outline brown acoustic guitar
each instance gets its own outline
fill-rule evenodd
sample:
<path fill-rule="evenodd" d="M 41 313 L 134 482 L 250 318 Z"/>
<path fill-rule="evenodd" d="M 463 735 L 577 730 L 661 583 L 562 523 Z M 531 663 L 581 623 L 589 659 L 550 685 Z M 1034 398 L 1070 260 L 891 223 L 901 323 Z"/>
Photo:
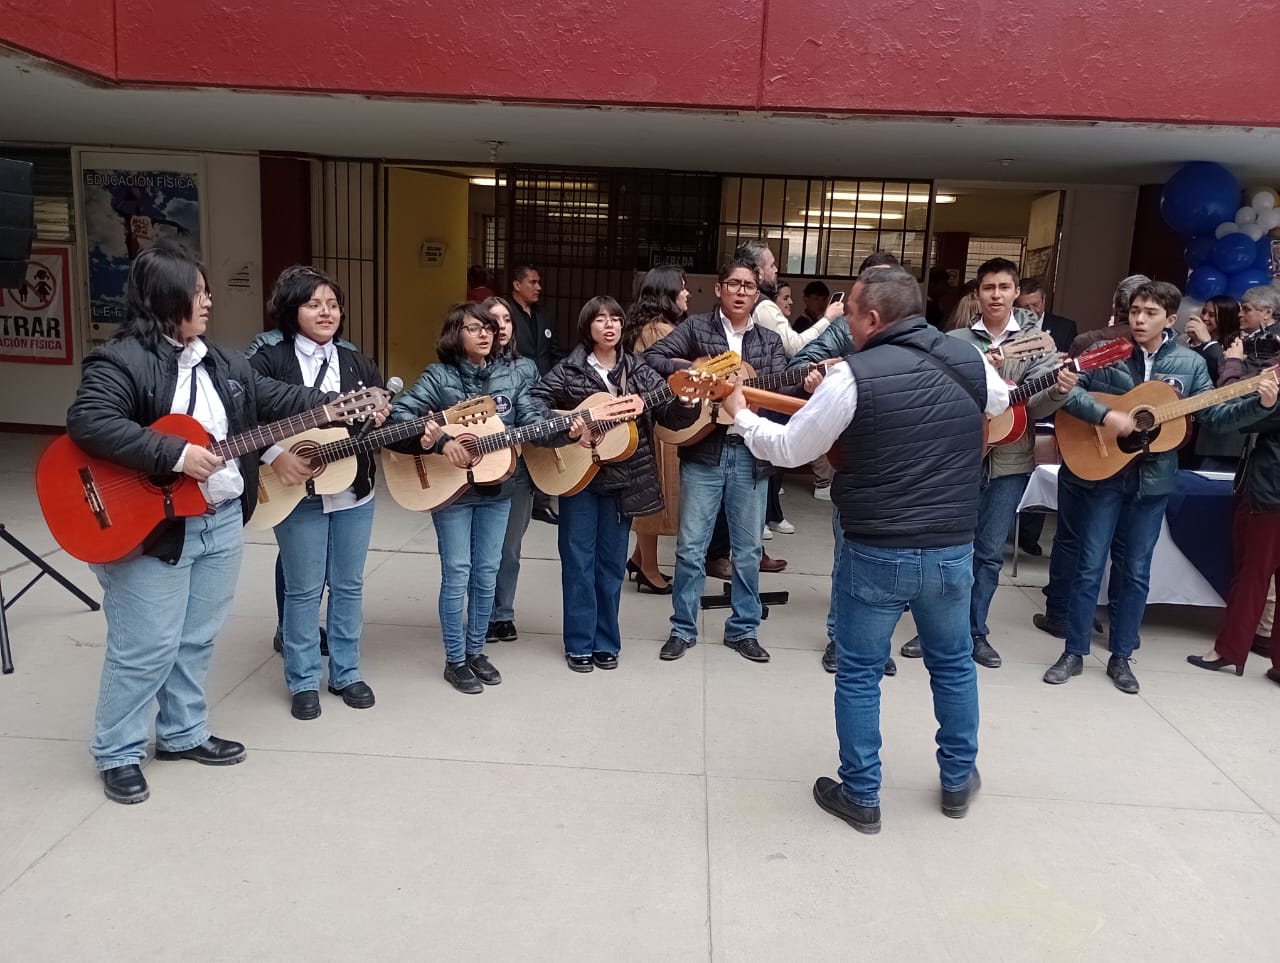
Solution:
<path fill-rule="evenodd" d="M 1123 438 L 1107 426 L 1089 424 L 1060 409 L 1055 420 L 1055 433 L 1063 462 L 1079 478 L 1095 481 L 1114 476 L 1140 454 L 1170 451 L 1182 445 L 1189 436 L 1189 417 L 1195 412 L 1257 391 L 1263 381 L 1277 381 L 1277 367 L 1273 366 L 1258 375 L 1227 386 L 1180 399 L 1173 387 L 1161 381 L 1144 382 L 1123 395 L 1090 393 L 1110 410 L 1130 413 L 1138 429 Z"/>
<path fill-rule="evenodd" d="M 463 445 L 472 459 L 466 468 L 455 467 L 443 454 L 404 455 L 388 450 L 383 451 L 384 474 L 389 491 L 400 506 L 413 511 L 434 511 L 446 507 L 475 485 L 495 485 L 514 474 L 517 449 L 568 431 L 575 420 L 581 418 L 589 425 L 608 424 L 635 418 L 643 411 L 643 401 L 638 395 L 626 395 L 595 406 L 517 428 L 507 428 L 501 418 L 494 416 L 475 426 L 446 424 L 441 429 Z"/>
<path fill-rule="evenodd" d="M 563 496 L 573 495 L 583 490 L 595 476 L 601 465 L 622 461 L 633 455 L 638 444 L 638 431 L 633 421 L 627 420 L 612 425 L 596 422 L 587 426 L 594 443 L 588 449 L 576 442 L 557 448 L 530 446 L 522 448 L 522 454 L 535 485 L 548 495 Z M 736 352 L 729 351 L 697 363 L 692 370 L 728 374 L 738 369 L 742 361 Z M 642 395 L 645 409 L 667 402 L 675 396 L 665 382 L 661 389 Z M 599 391 L 587 398 L 571 412 L 559 412 L 568 415 L 594 408 L 611 400 L 611 395 Z"/>
<path fill-rule="evenodd" d="M 332 495 L 346 490 L 354 481 L 357 468 L 356 456 L 408 439 L 422 436 L 428 423 L 464 425 L 478 424 L 496 414 L 496 404 L 490 396 L 479 396 L 461 402 L 438 414 L 432 413 L 416 419 L 389 423 L 365 434 L 354 435 L 342 428 L 318 428 L 292 436 L 278 444 L 308 463 L 312 476 L 307 482 L 286 486 L 269 464 L 260 465 L 257 508 L 246 528 L 264 531 L 273 528 L 286 519 L 303 497 L 309 494 Z"/>

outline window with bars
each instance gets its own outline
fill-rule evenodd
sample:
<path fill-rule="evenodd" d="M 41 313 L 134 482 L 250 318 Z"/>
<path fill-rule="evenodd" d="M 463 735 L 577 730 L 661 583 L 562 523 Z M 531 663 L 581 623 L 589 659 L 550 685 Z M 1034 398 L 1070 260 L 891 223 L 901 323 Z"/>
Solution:
<path fill-rule="evenodd" d="M 37 240 L 71 243 L 75 242 L 75 233 L 71 155 L 69 149 L 12 148 L 0 145 L 0 156 L 33 164 L 32 185 L 34 197 L 34 217 Z"/>
<path fill-rule="evenodd" d="M 496 275 L 505 270 L 506 262 L 506 238 L 505 221 L 495 215 L 485 215 L 482 217 L 483 249 L 482 264 Z"/>
<path fill-rule="evenodd" d="M 1005 258 L 1017 264 L 1021 273 L 1023 265 L 1025 246 L 1025 237 L 995 237 L 969 236 L 964 277 L 967 279 L 976 278 L 978 269 L 985 261 L 998 257 Z"/>
<path fill-rule="evenodd" d="M 360 346 L 365 353 L 382 362 L 379 317 L 379 286 L 377 282 L 378 243 L 380 228 L 378 197 L 379 166 L 373 161 L 314 160 L 311 165 L 312 235 L 312 264 L 332 276 L 345 290 L 344 336 Z"/>
<path fill-rule="evenodd" d="M 910 270 L 922 278 L 932 194 L 932 181 L 808 179 L 729 176 L 723 178 L 719 242 L 721 259 L 729 257 L 739 242 L 754 238 L 768 239 L 779 261 L 780 274 L 854 278 L 863 259 L 876 251 L 890 251 Z"/>

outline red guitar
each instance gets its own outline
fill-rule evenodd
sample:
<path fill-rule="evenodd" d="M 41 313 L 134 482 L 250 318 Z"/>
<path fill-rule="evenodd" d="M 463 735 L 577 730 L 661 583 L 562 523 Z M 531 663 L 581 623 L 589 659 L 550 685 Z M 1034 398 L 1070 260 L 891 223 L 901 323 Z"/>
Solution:
<path fill-rule="evenodd" d="M 183 474 L 147 475 L 143 472 L 88 455 L 64 435 L 55 440 L 43 453 L 36 471 L 36 488 L 45 521 L 59 545 L 75 558 L 95 564 L 121 560 L 136 552 L 158 525 L 169 519 L 202 515 L 209 507 L 196 480 Z M 215 442 L 196 420 L 182 413 L 163 416 L 150 426 L 150 430 L 180 437 L 227 460 L 258 451 L 295 434 L 320 425 L 361 420 L 372 415 L 388 395 L 383 389 L 373 388 L 349 393 L 324 406 Z"/>
<path fill-rule="evenodd" d="M 1127 339 L 1113 339 L 1096 344 L 1076 358 L 1064 363 L 1052 371 L 1027 381 L 1010 392 L 1010 404 L 1008 410 L 988 420 L 986 445 L 988 449 L 1013 443 L 1023 436 L 1028 426 L 1026 407 L 1028 400 L 1055 384 L 1059 372 L 1064 369 L 1080 373 L 1105 367 L 1128 359 L 1132 352 L 1132 343 Z"/>

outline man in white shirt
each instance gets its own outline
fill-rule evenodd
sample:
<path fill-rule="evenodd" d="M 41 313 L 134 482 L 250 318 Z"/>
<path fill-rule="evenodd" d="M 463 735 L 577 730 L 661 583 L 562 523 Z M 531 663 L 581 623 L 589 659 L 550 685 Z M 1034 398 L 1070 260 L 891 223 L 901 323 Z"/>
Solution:
<path fill-rule="evenodd" d="M 866 272 L 847 299 L 847 316 L 855 353 L 828 373 L 804 408 L 785 426 L 766 421 L 747 410 L 740 391 L 724 401 L 753 455 L 787 467 L 805 463 L 835 443 L 840 457 L 832 489 L 845 539 L 832 590 L 837 596 L 836 726 L 840 745 L 840 782 L 821 777 L 814 786 L 815 802 L 862 833 L 880 831 L 879 685 L 895 626 L 909 603 L 919 631 L 934 694 L 943 813 L 956 819 L 964 815 L 980 782 L 977 771 L 978 695 L 968 627 L 973 538 L 977 521 L 984 418 L 1008 407 L 1008 389 L 978 351 L 938 332 L 925 321 L 918 280 L 901 267 Z"/>

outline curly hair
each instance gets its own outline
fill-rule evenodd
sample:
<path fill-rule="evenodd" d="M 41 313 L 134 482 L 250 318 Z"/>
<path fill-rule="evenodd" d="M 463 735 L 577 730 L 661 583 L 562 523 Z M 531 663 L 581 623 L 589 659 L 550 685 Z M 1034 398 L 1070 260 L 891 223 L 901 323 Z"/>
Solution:
<path fill-rule="evenodd" d="M 676 304 L 679 296 L 686 286 L 686 277 L 682 268 L 675 265 L 666 265 L 650 269 L 643 278 L 637 298 L 627 315 L 620 342 L 630 351 L 644 326 L 655 320 L 662 320 L 674 326 L 684 320 L 685 314 Z"/>

